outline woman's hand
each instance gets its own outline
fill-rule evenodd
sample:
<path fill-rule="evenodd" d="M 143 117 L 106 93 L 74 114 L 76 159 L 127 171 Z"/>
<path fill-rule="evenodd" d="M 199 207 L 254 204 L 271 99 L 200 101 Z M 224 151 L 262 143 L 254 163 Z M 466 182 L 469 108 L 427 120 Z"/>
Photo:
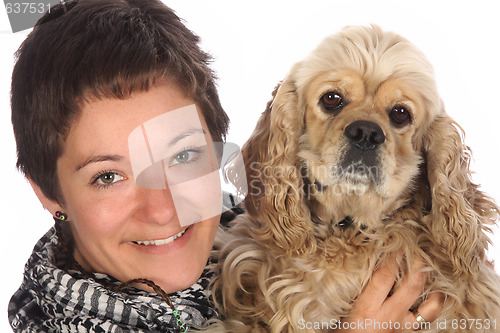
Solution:
<path fill-rule="evenodd" d="M 418 270 L 424 266 L 420 260 L 416 260 L 412 266 L 412 274 L 408 274 L 392 295 L 388 296 L 394 285 L 398 271 L 394 261 L 389 260 L 386 264 L 375 271 L 372 278 L 356 301 L 349 317 L 342 321 L 342 329 L 336 332 L 352 333 L 357 332 L 369 333 L 417 331 L 423 324 L 417 321 L 418 313 L 428 324 L 437 319 L 442 306 L 444 297 L 441 293 L 433 293 L 420 305 L 415 313 L 409 310 L 421 294 L 424 288 L 427 274 Z"/>

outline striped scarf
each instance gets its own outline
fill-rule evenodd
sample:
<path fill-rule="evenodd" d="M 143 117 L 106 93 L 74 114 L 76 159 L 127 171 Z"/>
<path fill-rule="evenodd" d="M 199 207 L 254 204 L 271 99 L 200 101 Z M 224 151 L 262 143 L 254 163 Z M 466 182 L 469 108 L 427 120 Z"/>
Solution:
<path fill-rule="evenodd" d="M 115 332 L 178 332 L 178 327 L 171 309 L 157 294 L 130 287 L 123 291 L 118 292 L 110 290 L 109 286 L 119 286 L 121 282 L 105 274 L 94 274 L 89 278 L 77 271 L 60 269 L 54 264 L 56 251 L 60 251 L 60 245 L 54 228 L 51 228 L 36 244 L 32 254 L 26 265 L 22 285 L 12 297 L 8 307 L 9 320 L 14 332 Z M 206 268 L 200 279 L 190 288 L 169 295 L 174 306 L 180 314 L 182 321 L 188 325 L 202 325 L 206 320 L 218 316 L 203 292 L 209 284 L 209 274 Z"/>

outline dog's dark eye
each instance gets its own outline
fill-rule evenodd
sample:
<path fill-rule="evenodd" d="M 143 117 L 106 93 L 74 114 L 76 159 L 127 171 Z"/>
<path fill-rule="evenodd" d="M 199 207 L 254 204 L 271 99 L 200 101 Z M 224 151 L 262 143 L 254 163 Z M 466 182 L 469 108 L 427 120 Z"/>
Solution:
<path fill-rule="evenodd" d="M 411 115 L 409 111 L 408 111 L 406 107 L 399 105 L 395 105 L 391 110 L 389 114 L 389 116 L 393 124 L 397 126 L 402 126 L 407 124 L 411 122 Z"/>
<path fill-rule="evenodd" d="M 335 92 L 327 92 L 321 97 L 320 102 L 326 111 L 334 111 L 339 109 L 343 107 L 344 106 L 344 102 L 342 97 L 339 93 Z"/>

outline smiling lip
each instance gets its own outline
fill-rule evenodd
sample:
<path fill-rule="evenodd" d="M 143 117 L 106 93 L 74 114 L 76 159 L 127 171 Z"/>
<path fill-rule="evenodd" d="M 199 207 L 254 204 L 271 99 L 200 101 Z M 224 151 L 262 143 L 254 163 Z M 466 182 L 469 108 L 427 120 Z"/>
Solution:
<path fill-rule="evenodd" d="M 185 229 L 180 232 L 172 236 L 165 239 L 152 240 L 142 241 L 133 241 L 134 244 L 142 245 L 147 246 L 158 246 L 165 245 L 171 243 L 175 240 L 183 236 L 187 229 Z"/>

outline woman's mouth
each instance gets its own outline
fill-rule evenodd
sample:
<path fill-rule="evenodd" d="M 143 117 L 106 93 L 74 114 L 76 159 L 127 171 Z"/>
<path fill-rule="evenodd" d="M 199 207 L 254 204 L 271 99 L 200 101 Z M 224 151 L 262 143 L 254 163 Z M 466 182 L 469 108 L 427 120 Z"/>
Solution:
<path fill-rule="evenodd" d="M 183 236 L 187 229 L 185 229 L 180 232 L 172 236 L 165 239 L 152 240 L 142 241 L 133 241 L 134 244 L 149 246 L 156 246 L 165 245 L 171 243 L 175 240 Z"/>

